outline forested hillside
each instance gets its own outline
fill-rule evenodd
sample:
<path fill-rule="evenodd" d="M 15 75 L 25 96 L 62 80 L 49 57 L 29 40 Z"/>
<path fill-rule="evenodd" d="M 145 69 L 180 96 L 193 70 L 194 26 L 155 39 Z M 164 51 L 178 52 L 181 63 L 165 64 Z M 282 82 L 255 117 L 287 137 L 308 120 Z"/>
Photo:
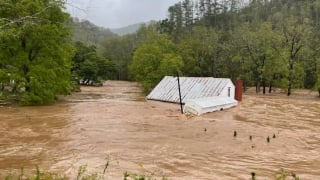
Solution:
<path fill-rule="evenodd" d="M 110 31 L 118 35 L 125 35 L 130 34 L 138 32 L 136 31 L 145 23 L 139 23 L 131 25 L 125 27 L 117 28 L 110 29 Z"/>
<path fill-rule="evenodd" d="M 150 89 L 165 75 L 173 75 L 178 72 L 185 76 L 201 76 L 228 77 L 233 80 L 240 79 L 244 80 L 245 86 L 255 86 L 264 93 L 268 90 L 272 92 L 272 87 L 280 87 L 287 90 L 287 95 L 291 94 L 292 88 L 306 88 L 320 90 L 320 70 L 319 47 L 320 27 L 319 23 L 320 11 L 320 1 L 308 0 L 304 1 L 296 0 L 252 0 L 248 2 L 243 0 L 200 0 L 196 1 L 184 0 L 168 8 L 169 17 L 156 24 L 141 28 L 136 34 L 113 38 L 105 43 L 104 52 L 112 57 L 117 65 L 120 79 L 128 79 L 140 81 L 146 89 Z"/>
<path fill-rule="evenodd" d="M 107 40 L 118 35 L 112 32 L 108 29 L 95 25 L 89 21 L 87 20 L 79 20 L 78 18 L 74 18 L 69 22 L 67 23 L 69 28 L 71 29 L 73 35 L 72 38 L 73 42 L 81 42 L 87 45 L 93 45 L 97 47 L 98 48 Z"/>

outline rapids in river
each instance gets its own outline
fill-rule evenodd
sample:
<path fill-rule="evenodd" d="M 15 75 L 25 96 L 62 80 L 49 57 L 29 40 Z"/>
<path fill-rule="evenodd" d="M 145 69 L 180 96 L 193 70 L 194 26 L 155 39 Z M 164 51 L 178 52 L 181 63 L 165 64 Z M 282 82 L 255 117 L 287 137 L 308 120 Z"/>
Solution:
<path fill-rule="evenodd" d="M 170 179 L 250 179 L 252 171 L 257 174 L 258 179 L 274 179 L 276 173 L 282 168 L 289 172 L 293 172 L 303 179 L 320 179 L 320 99 L 314 98 L 288 97 L 281 95 L 264 95 L 245 94 L 242 101 L 237 107 L 227 110 L 211 113 L 196 117 L 186 117 L 180 115 L 179 105 L 145 100 L 143 93 L 136 83 L 115 81 L 108 81 L 101 87 L 82 87 L 82 91 L 71 96 L 53 105 L 25 107 L 13 106 L 6 106 L 0 107 L 0 179 L 11 173 L 19 173 L 22 166 L 26 173 L 34 172 L 37 165 L 42 169 L 60 173 L 74 179 L 80 165 L 87 165 L 89 172 L 102 172 L 106 162 L 110 161 L 105 177 L 107 179 L 121 179 L 125 171 L 143 174 L 152 174 L 156 177 L 166 176 Z M 238 133 L 234 138 L 234 131 Z M 270 142 L 266 142 L 269 135 Z"/>

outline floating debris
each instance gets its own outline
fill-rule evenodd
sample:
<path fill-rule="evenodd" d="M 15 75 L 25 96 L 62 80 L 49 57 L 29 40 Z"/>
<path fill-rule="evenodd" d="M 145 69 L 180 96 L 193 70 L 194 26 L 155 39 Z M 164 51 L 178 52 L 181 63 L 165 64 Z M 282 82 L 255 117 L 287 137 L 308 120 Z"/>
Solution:
<path fill-rule="evenodd" d="M 256 174 L 255 172 L 251 172 L 252 180 L 253 180 L 257 179 L 255 178 Z"/>

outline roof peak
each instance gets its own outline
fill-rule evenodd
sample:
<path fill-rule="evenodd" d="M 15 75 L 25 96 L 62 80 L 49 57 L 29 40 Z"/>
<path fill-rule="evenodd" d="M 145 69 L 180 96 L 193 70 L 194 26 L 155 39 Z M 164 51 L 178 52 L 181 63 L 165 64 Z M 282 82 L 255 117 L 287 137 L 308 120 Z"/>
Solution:
<path fill-rule="evenodd" d="M 226 79 L 230 80 L 230 78 L 222 78 L 208 77 L 191 77 L 183 76 L 179 76 L 179 78 L 192 78 L 201 79 L 199 78 L 204 79 L 204 78 L 207 79 Z M 164 76 L 167 77 L 175 78 L 177 76 Z"/>

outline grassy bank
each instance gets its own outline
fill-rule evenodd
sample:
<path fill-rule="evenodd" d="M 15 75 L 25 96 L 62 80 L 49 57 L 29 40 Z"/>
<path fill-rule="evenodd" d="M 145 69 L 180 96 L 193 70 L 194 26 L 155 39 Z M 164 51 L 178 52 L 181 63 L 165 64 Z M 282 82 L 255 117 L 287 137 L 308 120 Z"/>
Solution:
<path fill-rule="evenodd" d="M 105 168 L 104 168 L 102 173 L 91 173 L 87 172 L 87 166 L 80 166 L 77 173 L 77 176 L 73 178 L 68 177 L 65 175 L 50 172 L 46 171 L 42 171 L 37 167 L 36 167 L 34 175 L 30 175 L 30 176 L 24 174 L 24 172 L 23 167 L 20 172 L 21 173 L 15 174 L 8 174 L 5 178 L 5 180 L 69 180 L 73 179 L 80 180 L 102 180 L 106 179 L 105 175 L 106 175 L 109 163 L 106 163 Z M 127 180 L 164 180 L 171 179 L 164 176 L 160 178 L 156 178 L 153 174 L 141 174 L 126 172 L 124 172 L 122 180 Z M 282 169 L 276 173 L 274 177 L 275 180 L 300 180 L 300 179 L 295 173 L 286 171 Z M 251 180 L 256 180 L 260 179 L 259 175 L 252 171 L 251 176 Z"/>

